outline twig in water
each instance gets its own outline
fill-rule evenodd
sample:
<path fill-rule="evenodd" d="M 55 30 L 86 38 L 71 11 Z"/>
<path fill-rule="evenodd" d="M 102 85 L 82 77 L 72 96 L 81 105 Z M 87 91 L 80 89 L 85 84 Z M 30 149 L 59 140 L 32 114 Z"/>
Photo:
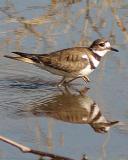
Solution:
<path fill-rule="evenodd" d="M 59 160 L 75 160 L 67 157 L 60 156 L 55 154 L 47 153 L 49 152 L 44 152 L 32 149 L 23 145 L 9 139 L 3 136 L 0 136 L 0 140 L 13 146 L 14 146 L 20 150 L 24 153 L 30 153 L 42 156 L 43 157 L 55 158 Z"/>

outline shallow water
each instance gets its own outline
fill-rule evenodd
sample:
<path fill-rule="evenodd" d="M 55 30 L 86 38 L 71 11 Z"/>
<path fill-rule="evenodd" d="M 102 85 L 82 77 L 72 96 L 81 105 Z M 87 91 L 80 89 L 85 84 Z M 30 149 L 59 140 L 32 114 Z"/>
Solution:
<path fill-rule="evenodd" d="M 72 158 L 77 160 L 81 159 L 83 154 L 86 154 L 89 160 L 127 160 L 128 158 L 128 95 L 128 71 L 127 62 L 128 56 L 127 52 L 128 48 L 128 1 L 120 1 L 116 2 L 95 0 L 96 1 L 71 1 L 59 1 L 31 0 L 25 1 L 9 0 L 11 1 L 0 0 L 0 78 L 0 135 L 2 135 L 32 148 Z M 45 71 L 40 70 L 34 66 L 20 62 L 15 61 L 4 58 L 2 55 L 9 54 L 13 51 L 21 51 L 29 53 L 46 53 L 65 48 L 76 46 L 89 46 L 92 41 L 103 36 L 107 37 L 111 42 L 113 46 L 119 50 L 117 54 L 111 53 L 105 56 L 99 67 L 89 76 L 91 81 L 86 86 L 90 88 L 86 94 L 80 91 L 84 91 L 85 83 L 79 79 L 73 82 L 68 90 L 57 88 L 55 83 L 59 82 L 60 78 Z M 24 154 L 15 148 L 0 141 L 0 160 L 34 160 L 40 157 L 30 154 Z M 119 121 L 119 123 L 111 127 L 108 133 L 98 133 L 102 130 L 94 127 L 88 118 L 93 111 L 98 112 L 108 121 Z M 91 109 L 94 103 L 97 104 L 95 110 Z"/>

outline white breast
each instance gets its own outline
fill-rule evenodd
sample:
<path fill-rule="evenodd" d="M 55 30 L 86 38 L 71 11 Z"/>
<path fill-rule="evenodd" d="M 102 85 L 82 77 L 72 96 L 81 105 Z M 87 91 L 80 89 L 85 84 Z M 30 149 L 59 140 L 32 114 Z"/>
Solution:
<path fill-rule="evenodd" d="M 96 68 L 97 66 L 98 68 L 98 66 L 100 62 L 92 56 L 91 55 L 91 60 Z"/>
<path fill-rule="evenodd" d="M 80 76 L 88 75 L 95 70 L 90 68 L 92 67 L 89 65 L 91 64 L 87 65 L 88 66 L 80 71 Z"/>
<path fill-rule="evenodd" d="M 89 63 L 84 69 L 80 71 L 80 74 L 81 76 L 88 75 L 95 70 L 93 69 L 91 69 L 91 65 Z M 98 67 L 98 66 L 100 62 L 97 60 L 92 56 L 91 55 L 91 60 L 94 66 L 97 67 Z"/>

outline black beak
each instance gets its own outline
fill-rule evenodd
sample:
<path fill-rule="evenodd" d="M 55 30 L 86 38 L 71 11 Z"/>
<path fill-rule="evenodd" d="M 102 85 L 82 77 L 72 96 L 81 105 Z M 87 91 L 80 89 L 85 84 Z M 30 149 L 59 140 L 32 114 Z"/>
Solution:
<path fill-rule="evenodd" d="M 118 52 L 120 51 L 116 49 L 111 47 L 110 50 L 113 51 Z"/>

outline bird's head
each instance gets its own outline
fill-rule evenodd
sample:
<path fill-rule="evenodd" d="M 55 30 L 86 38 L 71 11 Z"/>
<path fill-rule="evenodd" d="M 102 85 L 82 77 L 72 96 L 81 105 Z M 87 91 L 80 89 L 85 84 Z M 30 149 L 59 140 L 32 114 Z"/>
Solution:
<path fill-rule="evenodd" d="M 104 38 L 100 39 L 98 39 L 93 42 L 89 48 L 95 53 L 100 56 L 103 57 L 108 51 L 112 51 L 119 52 L 118 50 L 112 47 L 111 46 L 110 42 Z"/>

